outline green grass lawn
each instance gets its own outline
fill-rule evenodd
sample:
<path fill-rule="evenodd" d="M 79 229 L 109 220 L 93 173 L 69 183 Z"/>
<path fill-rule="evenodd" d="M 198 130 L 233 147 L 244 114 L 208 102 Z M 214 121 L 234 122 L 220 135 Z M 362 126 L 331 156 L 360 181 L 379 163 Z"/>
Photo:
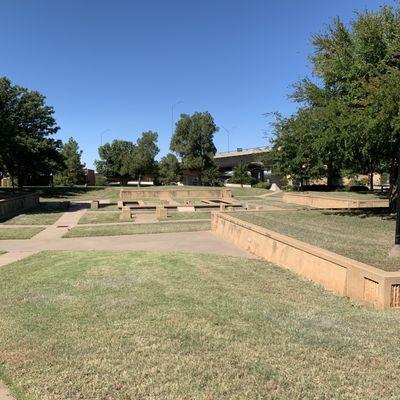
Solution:
<path fill-rule="evenodd" d="M 400 258 L 388 258 L 388 253 L 394 242 L 395 221 L 379 215 L 358 213 L 318 211 L 294 211 L 278 212 L 264 213 L 250 213 L 240 212 L 233 215 L 247 221 L 259 225 L 300 240 L 385 270 L 392 271 L 400 270 Z"/>
<path fill-rule="evenodd" d="M 309 192 L 304 192 L 304 194 L 320 196 L 326 197 L 345 198 L 353 199 L 357 200 L 378 199 L 388 199 L 387 195 L 383 195 L 374 193 L 364 193 L 345 191 L 320 192 L 316 191 L 307 191 Z M 301 195 L 301 192 L 297 192 L 300 193 Z"/>
<path fill-rule="evenodd" d="M 120 216 L 121 212 L 115 211 L 106 212 L 108 211 L 103 211 L 95 212 L 97 211 L 93 211 L 91 212 L 86 212 L 80 219 L 78 223 L 81 224 L 95 224 L 121 222 L 119 218 L 120 218 Z"/>
<path fill-rule="evenodd" d="M 65 235 L 63 237 L 67 238 L 76 237 L 108 236 L 125 235 L 156 233 L 186 232 L 210 230 L 210 221 L 204 220 L 206 221 L 201 221 L 168 223 L 131 224 L 109 225 L 88 226 L 82 227 L 76 227 L 71 230 Z"/>
<path fill-rule="evenodd" d="M 27 187 L 21 192 L 17 192 L 18 195 L 35 191 L 39 193 L 42 199 L 53 200 L 57 199 L 80 200 L 109 199 L 114 201 L 119 199 L 119 193 L 121 189 L 138 190 L 148 189 L 151 190 L 175 190 L 175 191 L 191 189 L 199 190 L 218 189 L 218 187 L 185 186 L 162 186 L 144 187 L 138 188 L 133 186 L 125 187 L 116 186 L 108 187 L 64 187 L 57 186 L 59 187 Z M 256 188 L 226 188 L 231 189 L 234 196 L 246 195 L 244 196 L 259 195 L 268 193 L 268 190 Z M 5 198 L 13 196 L 11 188 L 0 188 L 0 198 Z"/>
<path fill-rule="evenodd" d="M 168 219 L 171 220 L 182 220 L 201 219 L 211 219 L 211 212 L 209 211 L 197 211 L 195 212 L 168 212 Z"/>
<path fill-rule="evenodd" d="M 257 196 L 269 193 L 271 193 L 270 191 L 265 189 L 259 188 L 231 188 L 227 187 L 226 189 L 230 189 L 235 197 L 240 196 Z"/>
<path fill-rule="evenodd" d="M 116 204 L 100 204 L 98 209 L 89 209 L 87 210 L 92 212 L 104 211 L 120 211 L 120 210 Z"/>
<path fill-rule="evenodd" d="M 249 196 L 240 196 L 236 198 L 243 203 L 248 203 L 250 204 L 268 206 L 277 207 L 282 209 L 307 208 L 311 208 L 307 206 L 301 206 L 293 204 L 283 202 L 283 194 L 284 193 L 280 192 L 273 195 L 267 197 Z"/>
<path fill-rule="evenodd" d="M 56 202 L 45 202 L 36 207 L 16 216 L 5 221 L 0 223 L 0 224 L 15 225 L 52 225 L 62 216 L 65 211 L 60 203 Z"/>
<path fill-rule="evenodd" d="M 29 239 L 31 238 L 43 230 L 45 229 L 41 227 L 27 227 L 5 228 L 1 228 L 0 226 L 0 240 L 17 239 Z"/>
<path fill-rule="evenodd" d="M 394 399 L 398 397 L 398 373 L 400 354 L 400 313 L 395 311 L 378 311 L 358 306 L 298 277 L 286 270 L 261 261 L 206 255 L 133 252 L 49 252 L 36 255 L 0 268 L 0 376 L 11 388 L 17 400 L 119 399 Z"/>

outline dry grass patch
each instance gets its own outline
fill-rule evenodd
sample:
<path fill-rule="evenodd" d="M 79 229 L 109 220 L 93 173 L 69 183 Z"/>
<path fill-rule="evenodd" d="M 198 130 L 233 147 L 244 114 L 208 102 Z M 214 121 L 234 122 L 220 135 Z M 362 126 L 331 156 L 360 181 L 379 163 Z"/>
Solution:
<path fill-rule="evenodd" d="M 16 216 L 6 220 L 0 224 L 15 225 L 52 225 L 62 216 L 65 211 L 65 209 L 61 203 L 57 202 L 45 202 L 32 209 L 26 211 Z"/>
<path fill-rule="evenodd" d="M 168 215 L 168 219 L 171 220 L 183 220 L 202 219 L 207 219 L 207 220 L 211 219 L 211 212 L 209 211 L 198 211 L 194 212 L 169 212 Z"/>
<path fill-rule="evenodd" d="M 0 240 L 19 239 L 29 239 L 31 238 L 40 232 L 46 228 L 40 227 L 25 227 L 7 228 L 3 227 L 2 229 L 0 226 Z"/>
<path fill-rule="evenodd" d="M 394 242 L 395 220 L 380 215 L 357 212 L 335 212 L 311 210 L 307 211 L 253 213 L 249 212 L 243 212 L 235 213 L 234 216 L 253 223 L 311 244 L 388 271 L 395 271 L 400 270 L 400 258 L 388 258 L 388 253 Z"/>
<path fill-rule="evenodd" d="M 64 238 L 79 237 L 108 236 L 127 235 L 139 234 L 158 233 L 202 231 L 210 230 L 210 221 L 190 221 L 186 222 L 182 221 L 181 222 L 161 223 L 137 224 L 102 225 L 94 226 L 76 227 L 72 229 L 66 234 L 63 236 Z"/>
<path fill-rule="evenodd" d="M 80 219 L 78 223 L 81 224 L 93 224 L 110 223 L 114 223 L 121 222 L 120 220 L 120 216 L 121 212 L 117 211 L 93 211 L 91 212 L 86 212 Z"/>
<path fill-rule="evenodd" d="M 0 375 L 11 385 L 18 400 L 113 399 L 319 399 L 393 399 L 398 397 L 398 372 L 400 353 L 399 312 L 377 311 L 361 307 L 298 278 L 288 271 L 260 261 L 207 255 L 130 252 L 49 252 L 36 255 L 0 269 Z"/>

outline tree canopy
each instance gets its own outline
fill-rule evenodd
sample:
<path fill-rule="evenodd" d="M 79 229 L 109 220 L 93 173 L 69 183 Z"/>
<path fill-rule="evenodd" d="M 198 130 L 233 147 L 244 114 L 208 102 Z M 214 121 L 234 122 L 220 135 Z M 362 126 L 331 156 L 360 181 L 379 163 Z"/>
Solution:
<path fill-rule="evenodd" d="M 216 148 L 213 141 L 214 135 L 219 129 L 216 125 L 213 118 L 209 112 L 197 112 L 192 115 L 185 114 L 181 114 L 179 122 L 177 122 L 175 132 L 171 140 L 170 150 L 176 153 L 182 162 L 182 168 L 197 171 L 198 175 L 199 183 L 202 184 L 204 172 L 209 169 L 213 169 L 215 166 L 213 158 L 216 152 Z"/>
<path fill-rule="evenodd" d="M 130 141 L 114 140 L 111 144 L 107 143 L 99 148 L 99 155 L 101 159 L 95 161 L 96 168 L 98 172 L 108 178 L 119 178 L 122 185 L 126 185 L 129 179 L 137 178 L 139 186 L 142 178 L 145 173 L 154 173 L 156 168 L 155 156 L 160 152 L 157 146 L 158 133 L 149 131 L 143 132 L 141 137 L 137 140 L 136 144 Z"/>
<path fill-rule="evenodd" d="M 158 167 L 159 179 L 162 184 L 166 185 L 179 182 L 182 178 L 182 170 L 179 161 L 175 155 L 169 152 L 166 156 L 162 157 L 159 163 Z"/>
<path fill-rule="evenodd" d="M 355 18 L 347 25 L 338 18 L 322 32 L 313 36 L 312 42 L 314 51 L 310 58 L 314 80 L 307 78 L 295 84 L 292 97 L 299 105 L 298 111 L 288 118 L 278 117 L 275 122 L 274 152 L 276 164 L 281 171 L 295 178 L 306 175 L 310 177 L 327 177 L 329 186 L 333 184 L 334 178 L 344 169 L 360 173 L 371 173 L 389 170 L 393 184 L 397 176 L 397 151 L 399 138 L 400 116 L 400 13 L 398 7 L 383 7 L 377 11 L 371 12 L 367 11 L 356 13 Z"/>
<path fill-rule="evenodd" d="M 81 163 L 81 158 L 82 152 L 79 148 L 78 143 L 71 137 L 68 141 L 62 145 L 61 150 L 61 154 L 64 160 L 65 168 L 58 173 L 54 177 L 54 183 L 58 185 L 73 186 L 71 185 L 81 184 L 85 183 L 85 165 Z"/>
<path fill-rule="evenodd" d="M 234 183 L 240 184 L 243 187 L 244 184 L 250 184 L 251 180 L 251 178 L 249 175 L 248 169 L 248 165 L 244 163 L 241 162 L 233 168 L 233 176 L 231 180 Z"/>
<path fill-rule="evenodd" d="M 8 78 L 4 77 L 0 79 L 0 169 L 2 173 L 10 176 L 13 183 L 17 177 L 19 187 L 23 186 L 25 182 L 29 182 L 37 176 L 48 176 L 63 168 L 63 159 L 60 152 L 61 141 L 51 138 L 59 129 L 53 116 L 54 112 L 53 108 L 47 105 L 45 97 L 37 91 L 30 91 L 25 88 L 12 84 Z"/>

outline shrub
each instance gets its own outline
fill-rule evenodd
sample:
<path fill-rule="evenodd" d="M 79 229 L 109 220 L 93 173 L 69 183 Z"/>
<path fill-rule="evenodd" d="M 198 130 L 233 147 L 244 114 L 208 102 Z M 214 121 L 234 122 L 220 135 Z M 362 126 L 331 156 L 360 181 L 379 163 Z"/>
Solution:
<path fill-rule="evenodd" d="M 267 190 L 271 188 L 271 183 L 269 182 L 260 182 L 252 186 L 256 188 L 267 189 Z"/>

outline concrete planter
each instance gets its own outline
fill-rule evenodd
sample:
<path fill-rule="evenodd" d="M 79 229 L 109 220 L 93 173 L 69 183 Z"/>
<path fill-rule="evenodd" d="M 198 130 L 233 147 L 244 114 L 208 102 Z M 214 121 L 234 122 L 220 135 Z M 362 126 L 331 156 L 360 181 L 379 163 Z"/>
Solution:
<path fill-rule="evenodd" d="M 0 219 L 8 218 L 13 216 L 18 213 L 28 209 L 33 208 L 39 205 L 39 195 L 36 193 L 32 193 L 24 195 L 7 199 L 0 200 Z"/>
<path fill-rule="evenodd" d="M 391 308 L 400 308 L 400 272 L 387 272 L 371 266 L 303 242 L 262 227 L 246 222 L 222 212 L 213 212 L 211 225 L 214 232 L 225 239 L 230 241 L 239 247 L 252 253 L 268 261 L 285 267 L 314 282 L 320 284 L 327 289 L 365 304 L 369 304 L 376 308 L 384 309 Z"/>
<path fill-rule="evenodd" d="M 300 193 L 283 193 L 283 202 L 310 206 L 315 208 L 328 209 L 352 209 L 375 208 L 384 208 L 389 206 L 389 201 L 385 199 L 372 199 L 360 200 L 347 198 L 340 198 L 324 196 L 314 194 Z"/>
<path fill-rule="evenodd" d="M 133 190 L 121 189 L 120 194 L 120 199 L 126 201 L 130 200 L 149 199 L 155 198 L 158 199 L 186 198 L 201 198 L 208 199 L 219 198 L 232 197 L 232 192 L 228 189 L 207 189 L 203 190 L 199 189 L 166 190 Z"/>

